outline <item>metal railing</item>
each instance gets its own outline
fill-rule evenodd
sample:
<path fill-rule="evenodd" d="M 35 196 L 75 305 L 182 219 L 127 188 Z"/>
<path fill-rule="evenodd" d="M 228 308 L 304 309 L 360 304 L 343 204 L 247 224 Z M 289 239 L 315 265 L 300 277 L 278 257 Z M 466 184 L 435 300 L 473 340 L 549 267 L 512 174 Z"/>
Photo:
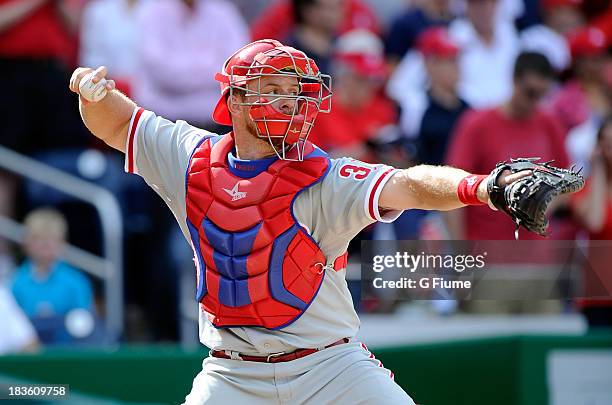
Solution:
<path fill-rule="evenodd" d="M 73 197 L 89 203 L 96 209 L 100 219 L 103 236 L 103 258 L 73 246 L 68 246 L 64 253 L 64 259 L 69 263 L 104 281 L 105 306 L 107 331 L 111 341 L 115 341 L 122 336 L 123 328 L 123 226 L 121 212 L 117 199 L 107 190 L 103 188 L 33 159 L 0 146 L 0 168 L 4 169 L 43 184 Z M 0 215 L 0 235 L 17 243 L 22 243 L 24 233 L 23 226 L 9 218 Z"/>

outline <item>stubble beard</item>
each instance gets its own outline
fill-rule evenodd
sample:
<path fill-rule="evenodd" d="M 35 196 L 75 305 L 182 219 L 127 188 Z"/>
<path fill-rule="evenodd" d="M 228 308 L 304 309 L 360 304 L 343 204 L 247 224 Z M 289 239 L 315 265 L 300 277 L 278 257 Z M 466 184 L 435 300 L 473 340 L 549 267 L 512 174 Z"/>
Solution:
<path fill-rule="evenodd" d="M 247 125 L 248 130 L 251 135 L 260 142 L 257 143 L 259 147 L 261 152 L 269 153 L 272 157 L 276 155 L 276 153 L 282 155 L 283 147 L 283 138 L 278 137 L 271 137 L 269 138 L 264 134 L 262 132 L 261 137 L 257 129 L 256 123 L 251 119 L 249 119 Z M 285 149 L 289 149 L 290 145 L 286 145 Z"/>

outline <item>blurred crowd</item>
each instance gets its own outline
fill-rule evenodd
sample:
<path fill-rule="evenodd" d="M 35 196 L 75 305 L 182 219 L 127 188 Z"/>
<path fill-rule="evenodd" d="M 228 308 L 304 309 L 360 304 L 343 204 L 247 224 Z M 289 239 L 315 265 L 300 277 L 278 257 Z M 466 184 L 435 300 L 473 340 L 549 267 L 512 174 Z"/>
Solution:
<path fill-rule="evenodd" d="M 95 140 L 80 121 L 76 96 L 68 92 L 68 78 L 75 66 L 106 66 L 121 90 L 140 105 L 172 120 L 181 119 L 217 133 L 228 130 L 210 120 L 220 90 L 213 77 L 233 51 L 253 39 L 274 38 L 305 51 L 333 81 L 333 107 L 330 115 L 320 115 L 309 139 L 335 156 L 348 155 L 362 160 L 408 167 L 416 164 L 453 165 L 475 173 L 488 173 L 498 162 L 513 157 L 539 157 L 565 167 L 577 163 L 588 176 L 587 187 L 580 193 L 560 201 L 551 214 L 551 239 L 612 239 L 612 8 L 609 0 L 75 0 L 0 0 L 0 145 L 107 188 L 118 198 L 124 218 L 126 340 L 177 340 L 179 273 L 190 270 L 190 252 L 164 203 L 135 176 L 122 176 L 123 158 Z M 22 247 L 0 238 L 0 320 L 1 325 L 0 352 L 82 340 L 83 323 L 91 322 L 91 336 L 104 318 L 100 282 L 61 261 L 66 242 L 101 255 L 100 223 L 91 207 L 0 168 L 0 214 L 26 223 L 26 237 Z M 514 223 L 485 207 L 470 207 L 443 215 L 414 210 L 404 213 L 387 232 L 387 237 L 402 239 L 445 239 L 500 240 L 514 238 Z M 581 308 L 612 319 L 609 303 L 585 303 Z M 360 235 L 364 239 L 381 237 L 375 226 Z M 77 310 L 76 333 L 67 321 Z M 521 232 L 521 239 L 539 239 L 537 235 Z M 358 254 L 358 242 L 350 250 Z"/>

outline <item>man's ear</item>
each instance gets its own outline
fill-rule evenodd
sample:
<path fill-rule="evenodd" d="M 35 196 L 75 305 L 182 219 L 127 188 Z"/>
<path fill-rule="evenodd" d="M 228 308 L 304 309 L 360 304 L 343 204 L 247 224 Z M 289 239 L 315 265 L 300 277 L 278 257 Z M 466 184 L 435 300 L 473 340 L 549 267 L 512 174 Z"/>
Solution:
<path fill-rule="evenodd" d="M 236 94 L 232 94 L 227 96 L 227 102 L 228 110 L 233 114 L 238 114 L 241 112 L 240 105 L 239 103 L 242 101 L 240 95 Z"/>

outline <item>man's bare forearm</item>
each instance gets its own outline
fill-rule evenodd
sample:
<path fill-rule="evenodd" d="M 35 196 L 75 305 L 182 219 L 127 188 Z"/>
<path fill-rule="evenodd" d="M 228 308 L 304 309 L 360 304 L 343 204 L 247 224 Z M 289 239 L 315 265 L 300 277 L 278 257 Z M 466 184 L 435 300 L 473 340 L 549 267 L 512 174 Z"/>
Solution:
<path fill-rule="evenodd" d="M 446 211 L 466 206 L 459 197 L 459 188 L 461 181 L 472 174 L 461 169 L 445 166 L 438 166 L 421 165 L 398 171 L 385 185 L 379 199 L 379 206 L 384 209 L 400 210 L 415 209 Z M 463 197 L 467 204 L 484 203 L 489 203 L 489 197 L 487 186 L 491 179 L 491 175 L 482 178 L 479 184 L 476 177 L 469 192 L 472 197 L 466 198 L 466 184 L 469 185 L 469 177 L 462 185 Z M 531 171 L 525 170 L 515 173 L 508 170 L 496 175 L 496 184 L 500 187 L 504 187 L 522 178 L 531 175 Z"/>
<path fill-rule="evenodd" d="M 438 166 L 420 165 L 399 171 L 385 186 L 381 195 L 379 203 L 381 207 L 391 209 L 413 209 L 436 210 L 445 211 L 465 206 L 459 199 L 457 192 L 460 181 L 471 174 L 463 170 L 445 166 Z M 483 202 L 489 201 L 485 185 L 481 183 L 478 192 L 478 198 Z"/>
<path fill-rule="evenodd" d="M 83 121 L 92 134 L 102 140 L 110 146 L 124 152 L 129 123 L 136 104 L 126 96 L 117 90 L 112 90 L 100 101 L 95 103 L 89 102 L 80 97 L 79 106 L 80 111 Z"/>

